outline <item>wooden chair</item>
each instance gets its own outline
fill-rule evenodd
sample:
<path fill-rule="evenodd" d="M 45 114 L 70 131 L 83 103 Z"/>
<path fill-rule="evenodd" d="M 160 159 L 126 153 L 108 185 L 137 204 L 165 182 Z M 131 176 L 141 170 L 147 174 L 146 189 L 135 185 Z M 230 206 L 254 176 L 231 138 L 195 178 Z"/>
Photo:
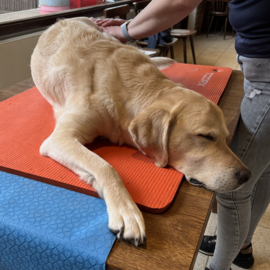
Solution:
<path fill-rule="evenodd" d="M 214 17 L 217 17 L 214 33 L 215 35 L 218 21 L 219 16 L 220 17 L 225 17 L 225 23 L 221 31 L 221 35 L 224 28 L 224 39 L 225 41 L 227 27 L 229 11 L 229 2 L 232 0 L 212 0 L 212 9 L 211 13 L 212 15 L 209 27 L 207 33 L 206 37 L 208 37 L 213 21 Z M 232 31 L 232 35 L 233 37 L 233 33 Z"/>
<path fill-rule="evenodd" d="M 151 1 L 152 0 L 144 0 L 146 1 L 133 2 L 134 12 L 135 10 L 136 15 L 138 15 L 138 13 L 142 11 Z"/>
<path fill-rule="evenodd" d="M 186 42 L 187 39 L 189 36 L 191 47 L 193 59 L 194 64 L 196 64 L 195 50 L 194 47 L 193 37 L 197 32 L 196 30 L 180 29 L 175 29 L 171 30 L 171 35 L 176 38 L 178 39 L 182 39 L 183 41 L 183 49 L 184 59 L 184 63 L 187 63 L 187 59 Z"/>
<path fill-rule="evenodd" d="M 173 45 L 177 42 L 177 38 L 173 38 L 173 40 L 169 43 L 162 45 L 164 44 L 159 44 L 156 46 L 160 49 L 162 57 L 163 56 L 167 56 L 169 50 L 170 50 L 171 58 L 174 59 L 174 54 Z M 133 5 L 135 13 L 137 14 L 143 10 L 151 1 L 147 0 L 145 1 L 133 2 Z M 138 45 L 143 46 L 141 47 L 145 47 L 147 46 L 147 42 L 141 40 L 137 40 L 139 41 L 136 41 Z"/>
<path fill-rule="evenodd" d="M 103 13 L 105 18 L 114 18 L 118 17 L 125 20 L 127 19 L 127 15 L 130 11 L 130 6 L 127 4 L 123 5 L 109 8 L 103 10 Z"/>

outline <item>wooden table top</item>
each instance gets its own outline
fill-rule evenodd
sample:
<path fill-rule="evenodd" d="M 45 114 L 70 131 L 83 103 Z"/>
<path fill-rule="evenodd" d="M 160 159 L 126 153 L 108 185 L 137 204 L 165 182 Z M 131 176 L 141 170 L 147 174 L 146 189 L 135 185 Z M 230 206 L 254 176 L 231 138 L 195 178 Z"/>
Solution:
<path fill-rule="evenodd" d="M 212 207 L 214 199 L 214 193 L 204 189 L 193 186 L 183 181 L 172 205 L 169 210 L 162 214 L 155 214 L 143 213 L 146 227 L 147 241 L 146 245 L 142 247 L 136 248 L 122 241 L 116 241 L 107 260 L 107 270 L 123 269 L 134 270 L 168 270 L 182 270 L 193 269 L 197 254 Z M 240 109 L 240 105 L 243 94 L 243 74 L 239 71 L 233 71 L 229 82 L 219 104 L 223 112 L 231 135 L 227 142 L 230 144 L 231 139 L 238 121 Z M 29 79 L 6 89 L 0 90 L 0 101 L 4 100 L 21 92 L 30 88 L 34 85 L 32 79 Z"/>

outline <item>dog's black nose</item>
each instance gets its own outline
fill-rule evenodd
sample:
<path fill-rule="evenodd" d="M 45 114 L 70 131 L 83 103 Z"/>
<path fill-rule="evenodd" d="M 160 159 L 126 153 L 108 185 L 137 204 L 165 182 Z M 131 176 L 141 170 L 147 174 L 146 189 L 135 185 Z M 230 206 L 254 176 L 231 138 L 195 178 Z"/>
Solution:
<path fill-rule="evenodd" d="M 241 185 L 245 183 L 249 180 L 251 176 L 251 172 L 247 169 L 243 169 L 239 170 L 237 173 L 236 171 L 236 176 L 238 180 L 238 183 Z"/>

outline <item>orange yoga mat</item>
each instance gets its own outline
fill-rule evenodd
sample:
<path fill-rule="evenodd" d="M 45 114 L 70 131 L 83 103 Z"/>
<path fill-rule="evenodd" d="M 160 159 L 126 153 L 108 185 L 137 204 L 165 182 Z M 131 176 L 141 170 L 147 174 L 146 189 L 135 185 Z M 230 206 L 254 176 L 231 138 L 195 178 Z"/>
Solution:
<path fill-rule="evenodd" d="M 49 158 L 44 157 L 39 154 L 39 148 L 43 141 L 50 135 L 54 128 L 55 122 L 52 109 L 48 102 L 44 99 L 35 87 L 0 103 L 0 169 L 4 171 L 27 177 L 33 179 L 80 192 L 94 196 L 98 196 L 92 187 L 80 180 L 76 174 Z M 154 213 L 160 213 L 169 207 L 180 185 L 183 175 L 172 168 L 160 168 L 156 167 L 151 159 L 134 149 L 128 146 L 116 146 L 105 140 L 99 139 L 87 147 L 109 162 L 118 172 L 132 197 L 142 210 Z M 232 70 L 228 68 L 224 68 L 183 64 L 174 64 L 169 68 L 162 72 L 175 82 L 181 82 L 189 88 L 197 91 L 217 103 L 225 88 L 231 74 Z"/>

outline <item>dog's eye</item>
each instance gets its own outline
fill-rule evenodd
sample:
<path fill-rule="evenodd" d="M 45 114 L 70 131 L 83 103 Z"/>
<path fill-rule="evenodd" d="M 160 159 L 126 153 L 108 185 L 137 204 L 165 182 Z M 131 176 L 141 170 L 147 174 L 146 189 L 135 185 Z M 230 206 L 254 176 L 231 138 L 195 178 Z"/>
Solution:
<path fill-rule="evenodd" d="M 197 136 L 199 136 L 211 141 L 214 141 L 214 138 L 210 135 L 209 134 L 207 135 L 200 134 Z"/>

